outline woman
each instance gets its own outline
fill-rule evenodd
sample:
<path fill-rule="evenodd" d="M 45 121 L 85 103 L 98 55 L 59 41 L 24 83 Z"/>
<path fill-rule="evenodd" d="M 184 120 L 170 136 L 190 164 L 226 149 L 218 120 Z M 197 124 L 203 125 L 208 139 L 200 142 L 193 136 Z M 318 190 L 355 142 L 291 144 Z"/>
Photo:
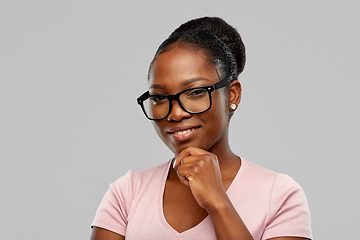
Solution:
<path fill-rule="evenodd" d="M 175 155 L 173 159 L 157 167 L 142 171 L 130 171 L 111 185 L 100 205 L 93 223 L 92 240 L 147 239 L 276 239 L 280 240 L 301 239 L 311 239 L 310 216 L 305 196 L 301 188 L 296 182 L 286 175 L 275 173 L 255 165 L 236 155 L 231 151 L 228 140 L 229 122 L 241 99 L 241 86 L 237 78 L 243 69 L 245 61 L 245 48 L 237 31 L 221 19 L 205 17 L 186 22 L 174 31 L 160 46 L 150 66 L 148 75 L 149 90 L 139 97 L 138 101 L 147 118 L 151 120 L 158 135 Z"/>

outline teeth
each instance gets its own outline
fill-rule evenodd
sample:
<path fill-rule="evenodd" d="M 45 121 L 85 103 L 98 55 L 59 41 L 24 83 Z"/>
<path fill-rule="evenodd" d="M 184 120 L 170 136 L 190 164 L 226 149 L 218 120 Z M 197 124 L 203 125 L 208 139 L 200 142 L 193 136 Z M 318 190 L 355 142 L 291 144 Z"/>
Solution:
<path fill-rule="evenodd" d="M 183 135 L 195 129 L 196 128 L 191 128 L 193 129 L 186 129 L 188 130 L 174 132 L 174 134 L 179 135 Z"/>

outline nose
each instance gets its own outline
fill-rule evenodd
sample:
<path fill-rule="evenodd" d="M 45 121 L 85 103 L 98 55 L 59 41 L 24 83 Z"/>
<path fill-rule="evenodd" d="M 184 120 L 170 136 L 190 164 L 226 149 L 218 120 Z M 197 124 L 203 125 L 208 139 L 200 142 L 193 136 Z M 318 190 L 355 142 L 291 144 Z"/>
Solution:
<path fill-rule="evenodd" d="M 172 108 L 170 113 L 167 118 L 168 121 L 180 121 L 185 118 L 189 118 L 193 115 L 184 110 L 181 106 L 178 101 L 174 100 L 172 103 Z"/>

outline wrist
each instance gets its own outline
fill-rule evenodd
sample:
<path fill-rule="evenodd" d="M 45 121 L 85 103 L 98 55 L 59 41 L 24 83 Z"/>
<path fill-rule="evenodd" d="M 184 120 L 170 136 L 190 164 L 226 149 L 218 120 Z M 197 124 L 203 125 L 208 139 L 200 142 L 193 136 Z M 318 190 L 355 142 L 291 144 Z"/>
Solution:
<path fill-rule="evenodd" d="M 228 212 L 227 211 L 234 208 L 230 200 L 226 194 L 225 192 L 225 196 L 220 197 L 220 196 L 217 197 L 213 202 L 213 203 L 205 207 L 205 209 L 209 214 L 210 215 L 222 213 Z"/>

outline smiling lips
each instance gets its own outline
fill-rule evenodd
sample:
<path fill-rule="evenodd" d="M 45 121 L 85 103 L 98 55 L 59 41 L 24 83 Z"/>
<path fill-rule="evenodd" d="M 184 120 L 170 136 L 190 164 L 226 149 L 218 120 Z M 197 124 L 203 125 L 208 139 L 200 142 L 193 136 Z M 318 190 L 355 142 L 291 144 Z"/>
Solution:
<path fill-rule="evenodd" d="M 200 127 L 190 127 L 192 128 L 182 129 L 178 129 L 174 128 L 174 130 L 171 130 L 167 132 L 176 140 L 179 141 L 185 141 L 189 139 L 196 131 Z"/>

